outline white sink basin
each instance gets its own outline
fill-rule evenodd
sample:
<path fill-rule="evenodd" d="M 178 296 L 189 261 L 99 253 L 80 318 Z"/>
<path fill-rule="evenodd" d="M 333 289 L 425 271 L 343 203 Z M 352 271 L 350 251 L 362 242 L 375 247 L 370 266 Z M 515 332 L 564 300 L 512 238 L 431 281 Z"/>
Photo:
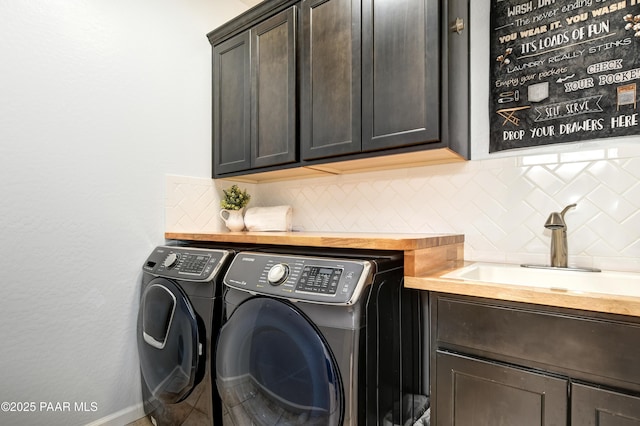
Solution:
<path fill-rule="evenodd" d="M 628 296 L 640 297 L 640 273 L 607 271 L 597 272 L 588 272 L 565 269 L 542 269 L 527 267 L 522 267 L 518 265 L 483 263 L 476 263 L 443 275 L 442 278 L 455 279 L 487 283 L 502 284 L 543 288 L 561 292 L 597 293 Z"/>

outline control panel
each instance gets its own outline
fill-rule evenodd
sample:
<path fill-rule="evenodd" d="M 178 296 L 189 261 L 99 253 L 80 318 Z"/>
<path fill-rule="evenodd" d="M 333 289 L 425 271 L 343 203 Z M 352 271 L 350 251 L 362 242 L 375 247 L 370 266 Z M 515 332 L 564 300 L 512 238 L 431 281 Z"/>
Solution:
<path fill-rule="evenodd" d="M 159 277 L 164 277 L 190 281 L 208 282 L 213 279 L 231 253 L 225 250 L 217 249 L 185 248 L 183 247 L 157 246 L 143 265 L 143 271 Z"/>
<path fill-rule="evenodd" d="M 230 266 L 224 279 L 224 283 L 228 286 L 253 293 L 282 297 L 294 300 L 333 304 L 349 305 L 355 303 L 363 289 L 370 281 L 372 266 L 371 262 L 364 260 L 360 260 L 287 255 L 252 252 L 243 252 L 236 256 Z"/>

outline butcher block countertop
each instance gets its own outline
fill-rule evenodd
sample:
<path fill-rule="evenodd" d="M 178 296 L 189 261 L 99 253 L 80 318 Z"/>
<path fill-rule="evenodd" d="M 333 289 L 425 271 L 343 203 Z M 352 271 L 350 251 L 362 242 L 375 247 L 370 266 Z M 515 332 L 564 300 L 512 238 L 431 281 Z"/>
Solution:
<path fill-rule="evenodd" d="M 244 232 L 202 233 L 166 233 L 165 237 L 169 239 L 250 244 L 267 244 L 314 247 L 366 249 L 393 250 L 412 250 L 464 242 L 464 236 L 456 234 L 424 234 L 382 233 L 350 233 L 328 232 Z"/>
<path fill-rule="evenodd" d="M 405 260 L 405 286 L 409 288 L 487 298 L 625 315 L 640 316 L 640 298 L 623 296 L 591 293 L 559 292 L 549 289 L 477 282 L 455 279 L 441 278 L 442 275 L 472 263 L 464 261 L 464 236 L 457 234 L 416 234 L 370 233 L 302 232 L 234 232 L 212 233 L 173 233 L 169 232 L 165 234 L 165 239 L 205 242 L 300 246 L 308 247 L 343 248 L 404 251 Z"/>
<path fill-rule="evenodd" d="M 320 232 L 237 232 L 209 233 L 168 233 L 164 234 L 166 239 L 206 242 L 248 244 L 281 245 L 309 247 L 338 248 L 385 250 L 403 251 L 405 256 L 405 274 L 415 276 L 422 276 L 434 269 L 453 265 L 464 258 L 463 251 L 464 235 L 455 234 L 352 233 Z"/>
<path fill-rule="evenodd" d="M 405 276 L 405 287 L 422 290 L 470 296 L 559 307 L 640 317 L 640 298 L 636 297 L 597 293 L 562 291 L 557 291 L 553 289 L 481 282 L 441 277 L 453 270 L 467 266 L 474 262 L 462 262 L 457 265 L 439 270 L 434 270 L 429 274 L 422 276 Z"/>

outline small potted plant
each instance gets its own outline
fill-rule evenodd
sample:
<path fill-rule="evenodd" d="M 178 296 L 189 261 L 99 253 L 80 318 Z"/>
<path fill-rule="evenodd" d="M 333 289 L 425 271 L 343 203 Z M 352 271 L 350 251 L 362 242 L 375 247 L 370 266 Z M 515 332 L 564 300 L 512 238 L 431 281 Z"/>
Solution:
<path fill-rule="evenodd" d="M 241 190 L 236 184 L 227 189 L 223 189 L 224 196 L 223 197 L 220 204 L 222 208 L 220 212 L 220 217 L 224 220 L 225 224 L 230 231 L 235 232 L 242 231 L 244 228 L 243 212 L 244 208 L 249 202 L 251 197 L 245 190 Z"/>

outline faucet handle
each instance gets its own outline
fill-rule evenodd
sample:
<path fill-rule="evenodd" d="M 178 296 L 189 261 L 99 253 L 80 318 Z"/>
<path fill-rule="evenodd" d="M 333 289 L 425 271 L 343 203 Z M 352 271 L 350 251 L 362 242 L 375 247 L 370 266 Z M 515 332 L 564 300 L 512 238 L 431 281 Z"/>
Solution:
<path fill-rule="evenodd" d="M 572 208 L 574 208 L 578 205 L 575 203 L 568 205 L 562 210 L 560 214 L 564 220 L 564 216 L 567 211 Z"/>

